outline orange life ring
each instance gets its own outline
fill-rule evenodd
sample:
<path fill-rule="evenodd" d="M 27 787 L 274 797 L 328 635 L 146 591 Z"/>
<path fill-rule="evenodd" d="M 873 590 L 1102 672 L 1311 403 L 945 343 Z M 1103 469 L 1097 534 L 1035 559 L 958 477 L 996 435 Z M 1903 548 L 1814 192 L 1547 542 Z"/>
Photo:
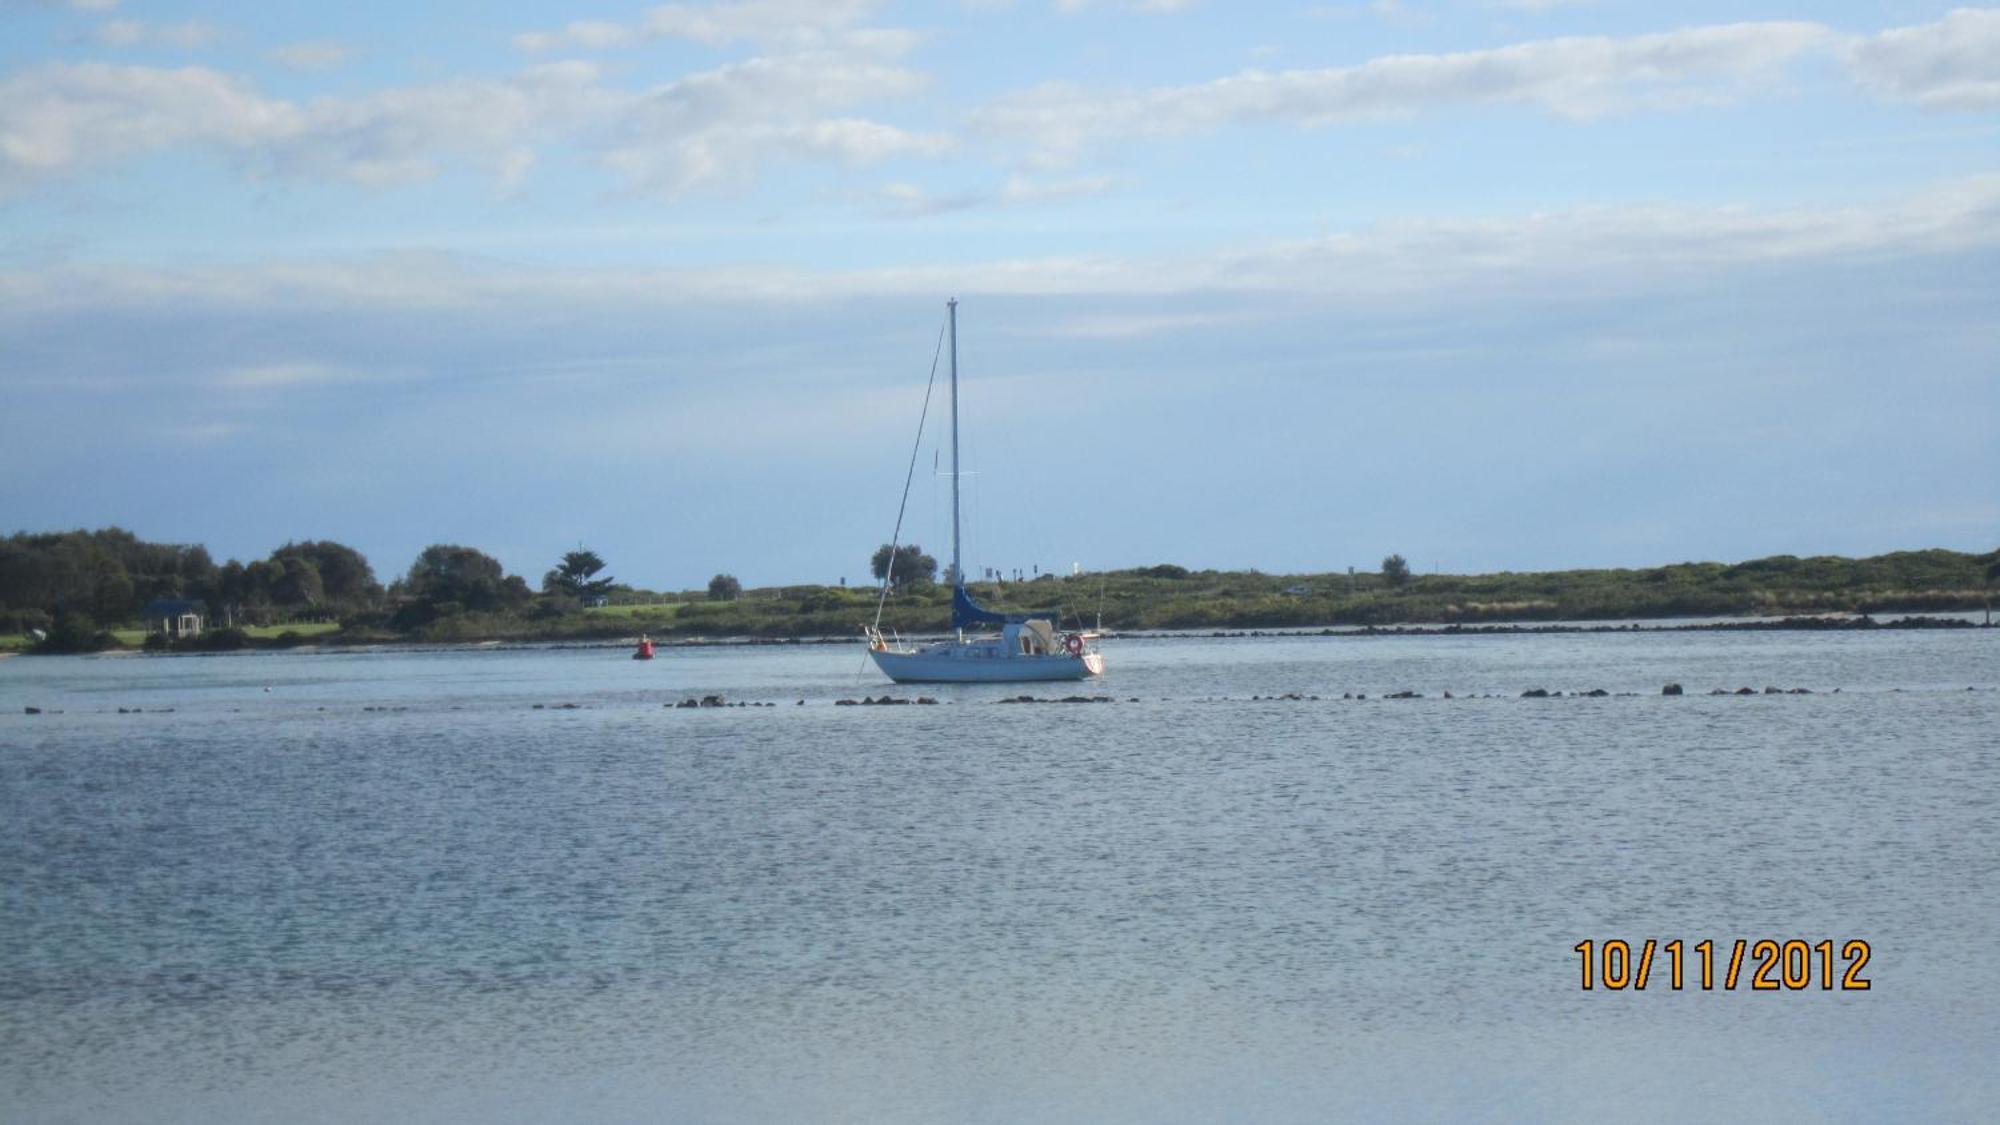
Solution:
<path fill-rule="evenodd" d="M 1064 641 L 1064 647 L 1071 656 L 1080 656 L 1084 648 L 1083 637 L 1071 633 Z"/>

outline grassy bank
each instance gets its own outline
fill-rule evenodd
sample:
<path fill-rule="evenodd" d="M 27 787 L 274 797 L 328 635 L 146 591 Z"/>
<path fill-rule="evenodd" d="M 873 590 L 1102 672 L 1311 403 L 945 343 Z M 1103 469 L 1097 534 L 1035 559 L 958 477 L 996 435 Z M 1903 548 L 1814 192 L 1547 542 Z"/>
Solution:
<path fill-rule="evenodd" d="M 976 583 L 970 588 L 982 603 L 999 610 L 1053 612 L 1065 626 L 1102 624 L 1119 630 L 1256 628 L 1648 619 L 1696 616 L 1756 616 L 1973 610 L 1985 604 L 1983 557 L 1932 549 L 1862 559 L 1773 557 L 1739 564 L 1689 563 L 1656 568 L 1464 575 L 1416 575 L 1396 586 L 1376 574 L 1269 575 L 1256 572 L 1189 571 L 1171 565 L 1006 584 Z M 624 621 L 660 635 L 814 636 L 851 634 L 874 615 L 875 593 L 806 587 L 751 591 L 734 603 L 685 603 L 673 614 L 648 618 L 645 606 L 625 607 Z M 949 627 L 949 591 L 937 587 L 890 598 L 883 625 L 905 632 L 937 632 Z"/>
<path fill-rule="evenodd" d="M 1379 574 L 1268 575 L 1259 572 L 1190 571 L 1170 565 L 1004 584 L 974 583 L 974 596 L 996 610 L 1052 612 L 1065 628 L 1097 624 L 1116 630 L 1278 628 L 1433 623 L 1462 625 L 1716 616 L 1782 617 L 1830 613 L 1942 612 L 1980 609 L 1988 594 L 1985 573 L 1993 557 L 1929 549 L 1860 559 L 1780 556 L 1735 564 L 1685 563 L 1653 568 L 1457 575 L 1413 575 L 1400 585 Z M 664 639 L 853 636 L 876 615 L 877 591 L 817 586 L 756 588 L 731 601 L 712 601 L 685 594 L 680 601 L 608 606 L 561 614 L 516 615 L 463 613 L 442 617 L 408 634 L 373 628 L 296 625 L 249 629 L 210 644 L 214 647 L 283 647 L 304 643 L 336 643 L 614 640 L 645 632 Z M 882 615 L 883 626 L 905 634 L 942 632 L 948 627 L 950 595 L 943 586 L 928 586 L 892 595 Z M 120 632 L 118 642 L 135 646 L 141 637 Z"/>

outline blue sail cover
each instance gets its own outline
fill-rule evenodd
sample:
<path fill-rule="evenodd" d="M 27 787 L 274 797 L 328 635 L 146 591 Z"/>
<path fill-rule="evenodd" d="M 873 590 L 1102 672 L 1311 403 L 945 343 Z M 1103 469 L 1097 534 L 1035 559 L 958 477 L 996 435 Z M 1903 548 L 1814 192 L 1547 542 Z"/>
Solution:
<path fill-rule="evenodd" d="M 980 624 L 999 625 L 1010 623 L 1021 623 L 1033 618 L 1054 619 L 1054 614 L 1037 614 L 1023 613 L 1005 614 L 989 610 L 974 601 L 963 585 L 955 585 L 953 593 L 952 626 L 954 630 L 963 630 Z"/>

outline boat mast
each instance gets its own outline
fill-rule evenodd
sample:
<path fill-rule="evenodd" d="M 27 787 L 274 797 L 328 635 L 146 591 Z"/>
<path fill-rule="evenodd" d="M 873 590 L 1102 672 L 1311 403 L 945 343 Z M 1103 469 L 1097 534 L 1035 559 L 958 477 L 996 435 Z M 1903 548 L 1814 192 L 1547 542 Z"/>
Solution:
<path fill-rule="evenodd" d="M 957 301 L 955 297 L 948 300 L 950 352 L 951 398 L 952 496 L 953 530 L 952 571 L 955 589 L 964 586 L 964 572 L 962 566 L 960 546 L 960 497 L 958 418 L 958 368 L 956 334 L 956 311 Z"/>

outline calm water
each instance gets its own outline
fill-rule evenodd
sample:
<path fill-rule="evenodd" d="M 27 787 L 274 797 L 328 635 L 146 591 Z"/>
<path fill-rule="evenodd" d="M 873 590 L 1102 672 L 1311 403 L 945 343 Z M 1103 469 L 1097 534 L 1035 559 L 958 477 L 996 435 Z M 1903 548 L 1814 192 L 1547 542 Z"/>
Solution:
<path fill-rule="evenodd" d="M 1110 646 L 1112 705 L 997 706 L 1020 687 L 925 688 L 946 706 L 835 707 L 884 687 L 855 648 L 674 649 L 648 665 L 605 650 L 0 659 L 0 1120 L 41 1121 L 1055 1120 L 1594 1119 L 1993 1120 L 2000 1116 L 2000 804 L 2000 633 L 1130 640 Z M 1580 990 L 1575 943 L 1611 938 L 1870 940 L 1869 992 L 1700 992 Z M 776 708 L 672 710 L 661 703 L 712 693 Z M 1630 697 L 1519 699 L 1529 687 L 1638 693 Z M 1813 688 L 1813 695 L 1708 697 L 1743 685 Z"/>

